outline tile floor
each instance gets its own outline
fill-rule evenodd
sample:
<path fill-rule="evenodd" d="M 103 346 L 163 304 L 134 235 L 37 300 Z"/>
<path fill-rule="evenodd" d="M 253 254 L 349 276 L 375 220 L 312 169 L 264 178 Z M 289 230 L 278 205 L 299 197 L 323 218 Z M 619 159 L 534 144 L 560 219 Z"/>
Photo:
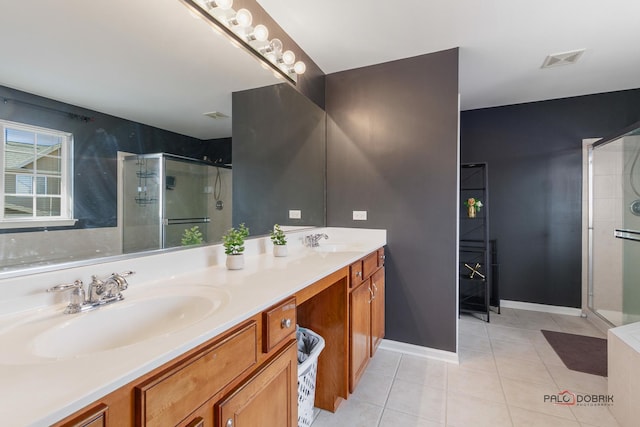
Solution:
<path fill-rule="evenodd" d="M 557 393 L 563 390 L 584 394 L 607 394 L 607 378 L 577 372 L 567 369 L 543 336 L 540 329 L 580 334 L 606 338 L 588 319 L 576 317 L 512 309 L 502 309 L 501 315 L 492 314 L 490 324 L 470 316 L 460 318 L 460 364 L 458 365 L 383 350 L 379 350 L 371 361 L 355 393 L 333 414 L 322 410 L 312 427 L 480 427 L 484 426 L 545 427 L 614 427 L 619 426 L 606 406 L 560 406 L 543 402 L 544 395 Z"/>

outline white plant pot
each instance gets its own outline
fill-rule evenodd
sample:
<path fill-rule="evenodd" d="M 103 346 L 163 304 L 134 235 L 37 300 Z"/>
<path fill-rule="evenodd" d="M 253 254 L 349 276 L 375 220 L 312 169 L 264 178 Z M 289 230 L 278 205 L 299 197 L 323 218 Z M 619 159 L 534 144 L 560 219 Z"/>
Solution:
<path fill-rule="evenodd" d="M 275 257 L 286 257 L 288 254 L 288 249 L 287 245 L 274 245 L 273 248 L 273 253 Z"/>
<path fill-rule="evenodd" d="M 232 270 L 239 270 L 243 269 L 244 265 L 244 254 L 239 254 L 235 255 L 227 255 L 226 261 L 226 265 L 227 269 Z"/>

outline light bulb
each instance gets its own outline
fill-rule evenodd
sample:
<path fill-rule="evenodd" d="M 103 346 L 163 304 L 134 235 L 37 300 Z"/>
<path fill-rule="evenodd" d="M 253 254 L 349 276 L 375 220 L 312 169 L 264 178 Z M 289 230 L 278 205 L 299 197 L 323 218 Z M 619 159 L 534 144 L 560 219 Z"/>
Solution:
<path fill-rule="evenodd" d="M 295 55 L 292 51 L 288 50 L 282 54 L 282 58 L 283 62 L 287 65 L 291 65 L 294 64 L 295 60 Z"/>
<path fill-rule="evenodd" d="M 305 73 L 306 69 L 306 66 L 304 62 L 300 61 L 299 61 L 295 63 L 294 68 L 295 73 L 300 75 Z"/>
<path fill-rule="evenodd" d="M 212 8 L 219 8 L 223 10 L 227 10 L 231 8 L 233 4 L 233 0 L 213 0 L 209 2 L 209 7 Z"/>
<path fill-rule="evenodd" d="M 249 10 L 243 8 L 243 9 L 238 10 L 238 11 L 235 17 L 235 20 L 239 26 L 243 27 L 247 27 L 251 25 L 252 21 L 252 16 Z"/>
<path fill-rule="evenodd" d="M 270 45 L 271 50 L 277 55 L 281 53 L 283 48 L 283 45 L 280 39 L 275 38 L 271 40 Z"/>
<path fill-rule="evenodd" d="M 261 24 L 258 24 L 254 29 L 253 34 L 253 38 L 258 41 L 265 42 L 268 38 L 269 32 L 266 26 Z"/>

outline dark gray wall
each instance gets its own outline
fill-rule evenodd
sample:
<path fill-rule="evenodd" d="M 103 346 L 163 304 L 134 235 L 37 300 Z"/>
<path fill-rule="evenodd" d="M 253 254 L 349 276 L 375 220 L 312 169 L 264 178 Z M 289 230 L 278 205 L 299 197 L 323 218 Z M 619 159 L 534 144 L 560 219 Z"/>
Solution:
<path fill-rule="evenodd" d="M 323 226 L 325 222 L 325 137 L 326 133 L 325 112 L 312 102 L 287 84 L 283 84 L 233 93 L 233 140 L 232 147 L 234 164 L 233 171 L 233 223 L 245 222 L 253 235 L 266 234 L 275 223 L 289 225 L 310 225 Z M 290 208 L 302 210 L 302 220 L 287 219 Z"/>
<path fill-rule="evenodd" d="M 500 295 L 501 299 L 574 307 L 581 306 L 581 291 L 582 139 L 608 136 L 640 119 L 640 90 L 623 91 L 462 112 L 461 118 L 461 158 L 463 162 L 488 162 L 489 172 L 490 234 L 497 240 L 500 266 Z"/>
<path fill-rule="evenodd" d="M 445 51 L 328 75 L 326 81 L 327 139 L 327 222 L 329 226 L 384 228 L 388 230 L 386 313 L 386 332 L 389 339 L 451 351 L 456 350 L 456 266 L 458 85 L 458 49 Z M 352 221 L 352 210 L 368 210 L 368 221 Z"/>

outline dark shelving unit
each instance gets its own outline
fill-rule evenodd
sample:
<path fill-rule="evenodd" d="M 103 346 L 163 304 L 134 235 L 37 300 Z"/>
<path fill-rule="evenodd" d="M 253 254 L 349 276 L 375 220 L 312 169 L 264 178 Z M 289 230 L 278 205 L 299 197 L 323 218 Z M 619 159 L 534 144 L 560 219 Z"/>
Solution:
<path fill-rule="evenodd" d="M 461 164 L 460 183 L 461 210 L 460 215 L 459 275 L 459 311 L 481 316 L 485 321 L 490 322 L 490 314 L 492 306 L 499 311 L 499 299 L 497 293 L 497 287 L 494 288 L 494 278 L 497 278 L 497 244 L 489 239 L 489 202 L 488 172 L 486 163 Z M 468 217 L 468 210 L 464 202 L 472 197 L 481 201 L 484 206 L 477 211 L 475 218 Z"/>

